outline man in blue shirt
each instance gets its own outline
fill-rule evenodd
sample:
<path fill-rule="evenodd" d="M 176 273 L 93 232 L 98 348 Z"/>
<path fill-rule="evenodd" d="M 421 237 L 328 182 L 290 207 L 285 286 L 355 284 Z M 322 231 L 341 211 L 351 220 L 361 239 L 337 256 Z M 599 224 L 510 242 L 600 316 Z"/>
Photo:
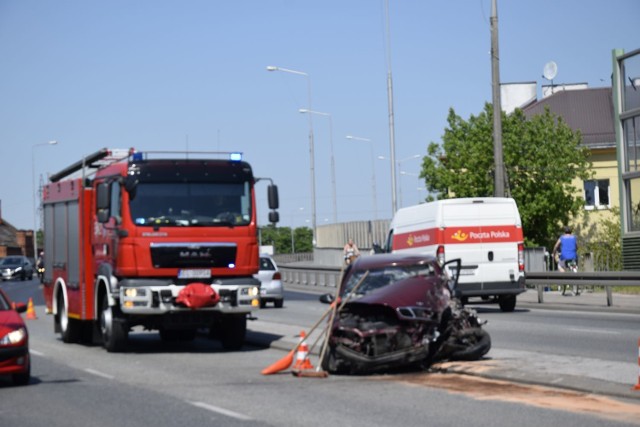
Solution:
<path fill-rule="evenodd" d="M 565 225 L 564 229 L 564 233 L 557 241 L 553 248 L 554 258 L 560 249 L 559 255 L 558 270 L 564 272 L 567 268 L 567 263 L 572 261 L 577 262 L 577 239 L 571 232 L 571 228 Z"/>

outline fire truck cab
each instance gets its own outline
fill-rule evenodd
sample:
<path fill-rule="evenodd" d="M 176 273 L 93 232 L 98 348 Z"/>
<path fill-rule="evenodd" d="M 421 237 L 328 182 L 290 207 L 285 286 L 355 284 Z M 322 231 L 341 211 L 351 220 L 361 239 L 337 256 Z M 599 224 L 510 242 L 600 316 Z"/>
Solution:
<path fill-rule="evenodd" d="M 137 152 L 133 150 L 110 150 L 105 148 L 51 176 L 43 191 L 45 251 L 44 295 L 48 312 L 53 314 L 55 331 L 60 333 L 64 342 L 99 341 L 109 351 L 122 351 L 132 329 L 137 326 L 147 330 L 158 330 L 163 341 L 193 340 L 198 330 L 207 328 L 211 336 L 220 339 L 225 349 L 239 349 L 244 341 L 247 318 L 253 309 L 259 309 L 259 282 L 252 276 L 259 270 L 257 220 L 254 187 L 257 181 L 249 164 L 243 161 L 237 153 L 216 153 Z M 272 184 L 268 186 L 269 221 L 278 222 L 278 188 Z M 227 158 L 212 158 L 212 155 L 226 154 Z"/>

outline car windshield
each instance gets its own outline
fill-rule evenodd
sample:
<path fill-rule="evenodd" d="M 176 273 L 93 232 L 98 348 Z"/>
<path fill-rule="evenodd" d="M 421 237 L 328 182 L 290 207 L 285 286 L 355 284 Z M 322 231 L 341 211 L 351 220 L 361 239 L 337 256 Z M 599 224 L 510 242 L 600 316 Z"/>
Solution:
<path fill-rule="evenodd" d="M 425 265 L 399 266 L 389 266 L 379 269 L 371 269 L 362 283 L 358 286 L 366 271 L 360 270 L 353 273 L 348 279 L 341 290 L 341 295 L 348 295 L 358 285 L 355 295 L 363 295 L 405 279 L 416 276 L 425 276 L 434 275 L 435 271 L 432 264 L 423 264 Z"/>
<path fill-rule="evenodd" d="M 19 257 L 7 257 L 3 259 L 1 263 L 3 265 L 17 265 L 22 264 L 22 259 Z"/>
<path fill-rule="evenodd" d="M 207 182 L 185 183 L 143 183 L 138 184 L 134 192 L 130 194 L 130 211 L 133 222 L 138 225 L 187 226 L 225 226 L 248 225 L 251 220 L 251 188 L 249 182 L 233 183 L 211 183 Z"/>
<path fill-rule="evenodd" d="M 1 293 L 0 295 L 0 311 L 4 311 L 12 309 L 11 308 L 8 302 Z"/>

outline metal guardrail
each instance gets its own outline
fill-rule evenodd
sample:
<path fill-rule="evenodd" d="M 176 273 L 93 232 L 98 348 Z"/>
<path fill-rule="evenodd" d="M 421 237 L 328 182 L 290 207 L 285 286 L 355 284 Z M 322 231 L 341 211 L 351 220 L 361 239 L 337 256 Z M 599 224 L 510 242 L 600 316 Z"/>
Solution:
<path fill-rule="evenodd" d="M 612 287 L 616 286 L 627 287 L 640 286 L 640 271 L 610 271 L 590 272 L 564 273 L 556 271 L 526 273 L 526 286 L 534 286 L 537 290 L 539 304 L 544 302 L 544 288 L 551 285 L 586 286 L 596 286 L 605 288 L 607 306 L 613 305 Z M 302 265 L 280 265 L 279 268 L 284 282 L 304 286 L 336 288 L 340 279 L 341 269 L 337 267 L 321 266 L 310 264 Z"/>
<path fill-rule="evenodd" d="M 616 271 L 582 272 L 572 273 L 566 272 L 551 271 L 547 272 L 532 272 L 526 274 L 526 281 L 527 285 L 534 285 L 537 289 L 539 303 L 543 303 L 544 287 L 552 285 L 585 286 L 593 286 L 604 287 L 608 307 L 613 304 L 611 287 L 616 286 L 640 286 L 640 272 L 632 271 Z"/>
<path fill-rule="evenodd" d="M 298 266 L 279 265 L 279 269 L 281 273 L 283 282 L 293 284 L 306 286 L 336 288 L 339 282 L 341 273 L 341 269 L 337 267 L 315 266 L 307 264 Z"/>

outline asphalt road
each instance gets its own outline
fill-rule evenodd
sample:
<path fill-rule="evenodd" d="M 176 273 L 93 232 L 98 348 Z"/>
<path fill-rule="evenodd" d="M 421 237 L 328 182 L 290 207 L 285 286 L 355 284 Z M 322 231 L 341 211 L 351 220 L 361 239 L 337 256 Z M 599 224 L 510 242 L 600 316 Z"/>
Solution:
<path fill-rule="evenodd" d="M 97 346 L 63 344 L 52 330 L 52 319 L 44 314 L 44 307 L 38 301 L 38 283 L 5 282 L 0 285 L 19 301 L 34 297 L 38 319 L 26 321 L 30 332 L 33 361 L 33 380 L 27 387 L 11 387 L 6 380 L 0 380 L 0 418 L 2 425 L 39 426 L 170 426 L 174 425 L 205 426 L 267 425 L 278 426 L 387 426 L 392 425 L 485 426 L 619 426 L 640 424 L 640 405 L 633 401 L 600 399 L 580 393 L 550 396 L 548 390 L 531 387 L 521 390 L 502 383 L 477 383 L 454 375 L 434 373 L 349 377 L 297 378 L 287 372 L 269 376 L 259 375 L 263 368 L 282 358 L 285 354 L 275 346 L 271 348 L 247 345 L 239 352 L 224 352 L 217 342 L 201 337 L 188 344 L 166 344 L 154 333 L 135 331 L 126 353 L 110 354 Z M 252 335 L 267 334 L 282 343 L 289 339 L 278 331 L 282 328 L 299 328 L 302 315 L 313 321 L 327 308 L 313 296 L 290 293 L 283 309 L 267 308 L 256 313 L 260 320 L 248 324 Z M 544 331 L 541 319 L 518 319 L 532 314 L 526 311 L 513 314 L 513 320 L 496 320 L 500 314 L 489 311 L 481 314 L 495 324 L 494 341 L 500 343 L 527 322 Z M 261 323 L 273 327 L 266 332 L 259 332 Z M 452 384 L 460 384 L 460 390 L 451 390 Z"/>

